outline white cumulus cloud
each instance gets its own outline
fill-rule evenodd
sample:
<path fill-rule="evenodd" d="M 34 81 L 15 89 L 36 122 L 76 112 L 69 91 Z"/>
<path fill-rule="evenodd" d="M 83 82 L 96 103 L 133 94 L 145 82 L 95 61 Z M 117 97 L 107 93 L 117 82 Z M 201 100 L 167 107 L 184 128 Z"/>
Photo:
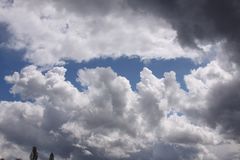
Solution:
<path fill-rule="evenodd" d="M 43 72 L 37 66 L 30 65 L 17 72 L 5 77 L 6 81 L 12 84 L 11 93 L 20 95 L 25 102 L 14 102 L 2 101 L 0 105 L 1 109 L 0 129 L 3 136 L 9 142 L 24 148 L 29 148 L 34 144 L 40 147 L 45 155 L 50 150 L 56 153 L 59 157 L 63 158 L 70 157 L 74 159 L 79 156 L 97 158 L 103 157 L 114 158 L 135 158 L 146 152 L 154 158 L 165 157 L 185 157 L 185 159 L 213 159 L 217 157 L 216 149 L 212 152 L 208 151 L 209 146 L 216 146 L 232 142 L 225 138 L 216 130 L 210 128 L 200 116 L 194 117 L 193 111 L 205 113 L 204 107 L 208 108 L 207 104 L 203 107 L 201 102 L 207 94 L 194 99 L 191 94 L 192 90 L 186 91 L 181 88 L 177 81 L 174 72 L 168 72 L 164 74 L 162 78 L 156 78 L 149 69 L 144 68 L 140 74 L 141 78 L 136 91 L 132 90 L 128 80 L 124 77 L 118 75 L 110 68 L 103 68 L 99 67 L 92 69 L 79 69 L 77 81 L 85 88 L 81 91 L 64 78 L 67 70 L 63 67 L 56 67 Z M 193 77 L 186 81 L 188 86 L 190 79 L 198 78 L 197 74 L 202 74 L 201 79 L 205 85 L 212 84 L 207 82 L 213 80 L 211 75 L 215 75 L 220 82 L 224 78 L 227 82 L 231 76 L 227 74 L 218 62 L 212 62 L 199 70 L 195 70 L 186 77 Z M 163 150 L 169 150 L 175 154 L 172 155 L 167 152 L 160 156 L 148 151 L 153 150 L 157 146 Z M 212 71 L 212 65 L 217 65 L 216 70 Z M 193 106 L 200 103 L 200 107 Z M 6 152 L 3 156 L 7 156 Z"/>
<path fill-rule="evenodd" d="M 151 15 L 141 14 L 124 5 L 124 1 L 119 0 L 113 1 L 107 1 L 98 5 L 94 2 L 80 1 L 69 2 L 63 1 L 39 1 L 31 0 L 29 1 L 18 0 L 14 1 L 0 1 L 1 5 L 0 16 L 0 22 L 7 24 L 7 30 L 11 36 L 6 46 L 16 49 L 26 49 L 25 59 L 37 65 L 49 65 L 62 63 L 66 60 L 73 60 L 78 62 L 85 61 L 95 58 L 105 57 L 138 56 L 142 59 L 160 58 L 167 59 L 182 57 L 186 57 L 196 59 L 202 55 L 199 51 L 187 49 L 183 49 L 176 40 L 176 32 L 163 19 L 157 18 Z M 88 11 L 94 9 L 93 13 Z M 81 8 L 76 10 L 76 6 Z"/>

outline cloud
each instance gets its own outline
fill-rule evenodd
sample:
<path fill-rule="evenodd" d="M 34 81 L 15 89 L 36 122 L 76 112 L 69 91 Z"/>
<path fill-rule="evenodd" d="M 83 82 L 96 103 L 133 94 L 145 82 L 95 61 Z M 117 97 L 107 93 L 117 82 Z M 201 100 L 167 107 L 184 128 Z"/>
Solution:
<path fill-rule="evenodd" d="M 124 0 L 113 0 L 115 1 L 107 0 L 100 1 L 94 0 L 72 0 L 68 1 L 64 0 L 56 1 L 58 0 L 53 0 L 53 2 L 57 7 L 59 9 L 65 9 L 71 12 L 78 14 L 83 14 L 87 16 L 91 15 L 98 16 L 102 16 L 114 13 L 118 13 L 118 15 L 121 11 L 121 9 L 126 9 L 127 5 L 128 4 L 124 3 Z M 123 14 L 125 13 L 120 13 Z"/>
<path fill-rule="evenodd" d="M 158 159 L 175 160 L 179 160 L 183 159 L 188 160 L 198 160 L 203 159 L 210 160 L 214 160 L 217 158 L 216 157 L 207 151 L 206 148 L 198 146 L 184 145 L 172 144 L 161 142 L 162 143 L 155 144 L 152 148 L 148 148 L 148 150 L 144 150 L 136 154 L 133 154 L 131 158 L 130 159 L 132 160 L 137 159 L 141 160 L 154 159 Z"/>
<path fill-rule="evenodd" d="M 4 136 L 9 142 L 11 144 L 22 146 L 29 148 L 33 145 L 37 144 L 39 148 L 44 148 L 47 150 L 53 151 L 64 157 L 68 156 L 67 155 L 66 151 L 72 150 L 71 145 L 66 138 L 62 135 L 55 137 L 51 135 L 51 130 L 44 129 L 44 108 L 41 106 L 33 104 L 29 102 L 25 103 L 21 102 L 11 102 L 1 101 L 1 117 L 0 126 L 1 132 Z M 10 154 L 6 156 L 10 156 Z"/>
<path fill-rule="evenodd" d="M 199 48 L 199 44 L 210 43 L 210 44 L 222 41 L 225 45 L 226 49 L 226 53 L 230 59 L 238 63 L 239 63 L 239 39 L 238 29 L 240 25 L 239 21 L 240 15 L 238 11 L 240 6 L 239 2 L 235 0 L 231 1 L 225 0 L 206 0 L 195 2 L 188 0 L 174 0 L 170 1 L 162 0 L 152 0 L 148 1 L 140 0 L 128 0 L 128 4 L 133 8 L 142 12 L 149 13 L 159 17 L 163 18 L 170 23 L 172 27 L 176 30 L 177 34 L 178 41 L 184 46 L 189 46 L 195 48 Z"/>
<path fill-rule="evenodd" d="M 9 4 L 9 1 L 0 1 L 2 8 L 0 13 L 1 17 L 0 22 L 7 25 L 7 30 L 11 35 L 10 39 L 6 46 L 17 50 L 22 49 L 26 50 L 25 59 L 37 65 L 45 65 L 62 64 L 66 60 L 73 60 L 78 62 L 87 61 L 94 58 L 107 57 L 138 56 L 142 59 L 160 58 L 167 59 L 181 57 L 185 57 L 195 59 L 199 59 L 202 54 L 192 50 L 185 50 L 175 41 L 176 33 L 163 19 L 157 19 L 150 15 L 147 15 L 136 12 L 127 6 L 125 2 L 120 0 L 112 1 L 105 0 L 100 3 L 97 1 L 87 1 L 83 0 L 79 1 L 34 1 L 36 0 L 26 1 L 18 0 Z"/>
<path fill-rule="evenodd" d="M 188 107 L 191 106 L 204 114 L 204 108 L 199 108 L 192 103 L 193 99 L 186 91 L 182 90 L 176 80 L 175 73 L 171 72 L 165 73 L 162 78 L 158 78 L 152 74 L 150 70 L 146 68 L 140 73 L 141 79 L 137 86 L 137 90 L 133 92 L 128 80 L 124 77 L 118 75 L 110 68 L 103 68 L 99 67 L 92 69 L 83 69 L 79 70 L 77 79 L 83 87 L 83 91 L 80 91 L 64 78 L 67 71 L 64 67 L 55 67 L 43 72 L 37 66 L 30 65 L 17 72 L 5 77 L 6 81 L 12 84 L 11 93 L 20 95 L 25 102 L 12 102 L 2 101 L 0 105 L 1 108 L 0 113 L 1 114 L 0 125 L 1 133 L 8 143 L 17 145 L 20 151 L 24 148 L 24 152 L 33 145 L 37 145 L 46 158 L 49 152 L 54 152 L 59 159 L 68 157 L 72 159 L 79 157 L 83 159 L 101 159 L 105 158 L 122 159 L 135 159 L 143 154 L 148 155 L 154 159 L 164 158 L 191 159 L 213 159 L 217 157 L 217 152 L 208 151 L 208 146 L 220 146 L 229 142 L 218 133 L 218 130 L 214 130 L 207 126 L 201 118 L 192 116 Z M 225 74 L 223 70 L 217 69 L 214 72 L 211 68 L 212 64 L 217 65 L 217 61 L 211 64 L 192 72 L 191 77 L 199 78 L 196 73 L 204 73 L 205 80 L 203 82 L 207 85 L 207 79 L 212 78 L 206 71 L 215 73 L 222 72 L 216 76 L 220 81 Z M 206 97 L 195 98 L 196 105 Z M 223 154 L 225 155 L 229 154 L 230 150 Z"/>
<path fill-rule="evenodd" d="M 1 158 L 10 159 L 23 158 L 27 158 L 25 159 L 29 158 L 27 152 L 24 151 L 23 147 L 20 146 L 6 140 L 2 134 L 0 136 L 0 145 L 1 151 L 0 156 Z"/>
<path fill-rule="evenodd" d="M 180 116 L 175 113 L 174 113 L 167 118 L 164 118 L 161 123 L 162 129 L 162 137 L 168 142 L 180 144 L 219 144 L 223 141 L 221 137 L 217 134 L 219 133 L 213 131 L 206 126 L 198 126 L 191 123 L 191 121 L 184 116 Z"/>
<path fill-rule="evenodd" d="M 239 78 L 236 78 L 226 83 L 220 84 L 214 87 L 210 92 L 208 96 L 208 101 L 209 109 L 208 113 L 206 117 L 207 122 L 213 127 L 217 128 L 228 137 L 232 138 L 238 141 L 240 141 L 239 137 L 240 133 L 239 123 L 240 121 L 239 116 L 240 112 L 239 101 L 239 94 L 238 90 L 240 83 L 238 79 Z"/>
<path fill-rule="evenodd" d="M 189 96 L 187 101 L 191 103 L 180 106 L 184 107 L 182 109 L 186 115 L 187 114 L 194 119 L 200 119 L 204 122 L 211 127 L 219 130 L 223 134 L 227 137 L 239 141 L 239 128 L 237 124 L 239 123 L 238 114 L 239 110 L 238 103 L 238 95 L 239 83 L 238 79 L 239 75 L 238 67 L 233 64 L 227 66 L 219 61 L 213 61 L 204 67 L 201 67 L 195 70 L 193 70 L 191 74 L 185 76 L 186 85 L 189 91 Z"/>

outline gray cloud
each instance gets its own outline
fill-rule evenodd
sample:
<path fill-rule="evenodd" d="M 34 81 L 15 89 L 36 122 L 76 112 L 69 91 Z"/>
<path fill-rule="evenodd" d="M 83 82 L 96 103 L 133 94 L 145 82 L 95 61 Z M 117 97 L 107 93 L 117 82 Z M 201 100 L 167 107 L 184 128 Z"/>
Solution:
<path fill-rule="evenodd" d="M 221 132 L 225 134 L 226 136 L 234 139 L 238 141 L 240 141 L 240 125 L 239 127 L 240 119 L 240 93 L 239 95 L 240 81 L 237 79 L 235 79 L 231 81 L 223 84 L 217 85 L 209 92 L 208 97 L 208 104 L 209 108 L 206 112 L 206 119 L 208 123 L 209 124 L 213 127 L 220 127 Z"/>
<path fill-rule="evenodd" d="M 4 23 L 0 23 L 0 48 L 5 47 L 6 44 L 9 40 L 11 36 L 10 32 L 9 34 L 7 27 L 8 29 L 8 25 Z"/>
<path fill-rule="evenodd" d="M 103 16 L 114 13 L 118 12 L 122 9 L 124 9 L 127 7 L 123 0 L 100 0 L 102 1 L 94 0 L 62 0 L 56 1 L 58 0 L 53 0 L 54 4 L 60 9 L 66 9 L 70 12 L 74 13 L 75 14 L 80 14 L 88 16 L 93 16 L 91 15 L 98 16 Z"/>
<path fill-rule="evenodd" d="M 240 50 L 239 46 L 240 36 L 239 32 L 240 24 L 240 15 L 239 11 L 240 7 L 240 2 L 236 0 L 201 0 L 197 1 L 185 0 L 151 0 L 147 1 L 141 0 L 128 0 L 129 5 L 133 7 L 134 9 L 148 13 L 152 13 L 158 17 L 162 17 L 168 21 L 177 32 L 177 36 L 180 43 L 184 46 L 189 46 L 194 48 L 198 48 L 196 41 L 200 41 L 200 43 L 214 43 L 218 41 L 226 41 L 227 52 L 230 59 L 236 62 L 240 62 L 239 52 Z"/>
<path fill-rule="evenodd" d="M 202 150 L 204 150 L 204 149 L 196 145 L 180 145 L 172 143 L 173 144 L 169 143 L 159 142 L 161 143 L 157 143 L 152 147 L 145 150 L 143 150 L 138 153 L 132 154 L 130 158 L 128 159 L 133 160 L 137 159 L 140 160 L 147 160 L 151 159 L 156 160 L 156 159 L 165 160 L 190 160 L 197 159 L 195 160 L 202 159 L 211 160 L 215 160 L 215 157 L 207 152 Z"/>
<path fill-rule="evenodd" d="M 234 64 L 228 62 L 232 67 L 227 66 L 221 62 L 213 61 L 203 68 L 201 67 L 196 70 L 193 70 L 190 75 L 185 76 L 185 80 L 187 84 L 191 98 L 188 100 L 192 103 L 191 107 L 184 108 L 186 114 L 193 119 L 201 121 L 215 129 L 219 130 L 223 134 L 227 137 L 235 140 L 239 141 L 239 137 L 240 133 L 238 124 L 240 123 L 239 114 L 240 109 L 239 104 L 239 90 L 240 86 L 239 77 L 239 68 Z M 183 106 L 187 106 L 185 103 Z"/>
<path fill-rule="evenodd" d="M 67 138 L 63 134 L 59 134 L 56 138 L 52 134 L 51 136 L 50 130 L 40 127 L 41 124 L 44 119 L 42 111 L 43 108 L 39 106 L 35 106 L 29 103 L 29 104 L 18 102 L 9 103 L 5 102 L 1 102 L 1 109 L 2 119 L 0 123 L 0 130 L 10 142 L 14 142 L 16 144 L 31 148 L 31 146 L 37 144 L 40 149 L 42 148 L 46 151 L 52 151 L 58 154 L 63 157 L 68 157 L 70 151 L 74 149 L 72 145 L 71 139 Z M 48 123 L 53 123 L 54 117 L 48 121 Z"/>

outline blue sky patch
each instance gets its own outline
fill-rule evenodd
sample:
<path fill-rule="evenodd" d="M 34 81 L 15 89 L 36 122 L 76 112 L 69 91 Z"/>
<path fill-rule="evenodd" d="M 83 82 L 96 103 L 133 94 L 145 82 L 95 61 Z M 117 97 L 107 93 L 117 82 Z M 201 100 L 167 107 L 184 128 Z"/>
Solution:
<path fill-rule="evenodd" d="M 75 86 L 81 90 L 81 86 L 78 81 L 77 83 L 76 80 L 77 76 L 77 72 L 79 69 L 86 68 L 107 67 L 111 67 L 117 74 L 125 77 L 129 80 L 133 90 L 136 90 L 136 85 L 140 80 L 140 72 L 142 71 L 143 67 L 146 67 L 150 69 L 153 73 L 153 74 L 159 78 L 162 78 L 164 73 L 167 72 L 172 71 L 176 72 L 176 78 L 179 83 L 180 83 L 181 87 L 182 88 L 186 90 L 186 86 L 184 80 L 184 75 L 189 74 L 191 70 L 199 67 L 199 65 L 194 63 L 194 62 L 189 59 L 181 58 L 170 60 L 165 60 L 161 59 L 157 60 L 152 60 L 147 63 L 144 63 L 141 59 L 136 57 L 132 58 L 125 57 L 121 57 L 116 59 L 109 58 L 105 58 L 95 59 L 87 62 L 77 63 L 69 60 L 65 66 L 66 69 L 67 67 L 66 79 L 70 81 Z"/>
<path fill-rule="evenodd" d="M 164 72 L 175 71 L 177 80 L 180 84 L 182 88 L 186 90 L 186 86 L 184 82 L 184 75 L 189 74 L 192 69 L 200 67 L 189 59 L 182 58 L 170 60 L 152 60 L 146 63 L 142 62 L 140 58 L 136 57 L 131 58 L 125 57 L 121 57 L 116 59 L 108 58 L 104 58 L 94 59 L 87 62 L 77 63 L 73 61 L 67 61 L 66 65 L 64 66 L 67 70 L 66 75 L 66 79 L 72 83 L 76 87 L 80 90 L 83 89 L 80 83 L 76 81 L 78 69 L 88 68 L 105 67 L 110 67 L 119 75 L 126 77 L 130 82 L 132 89 L 136 91 L 136 85 L 140 80 L 140 73 L 144 67 L 149 68 L 153 73 L 153 74 L 159 78 L 163 77 Z M 0 48 L 0 62 L 1 60 L 0 67 L 2 68 L 0 72 L 0 100 L 19 100 L 18 95 L 12 95 L 8 92 L 12 85 L 6 83 L 5 79 L 3 78 L 7 75 L 13 74 L 13 72 L 18 71 L 18 72 L 24 67 L 31 64 L 23 60 L 24 50 L 20 51 L 10 50 L 12 49 Z"/>
<path fill-rule="evenodd" d="M 24 50 L 18 51 L 17 51 L 10 49 L 4 48 L 0 48 L 0 69 L 1 67 L 0 74 L 0 100 L 9 100 L 7 101 L 14 100 L 20 100 L 18 95 L 11 95 L 9 91 L 12 85 L 7 83 L 4 79 L 4 78 L 6 75 L 10 75 L 17 71 L 18 72 L 24 67 L 28 65 L 29 65 L 29 63 L 23 60 Z"/>

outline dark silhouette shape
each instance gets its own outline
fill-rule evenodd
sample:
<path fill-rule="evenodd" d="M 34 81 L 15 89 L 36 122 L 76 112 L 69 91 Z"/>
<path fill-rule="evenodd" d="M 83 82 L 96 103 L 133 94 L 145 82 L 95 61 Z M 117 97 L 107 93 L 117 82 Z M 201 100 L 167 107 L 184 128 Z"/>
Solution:
<path fill-rule="evenodd" d="M 38 154 L 37 149 L 34 145 L 32 148 L 32 151 L 30 155 L 30 160 L 37 160 L 38 158 Z"/>
<path fill-rule="evenodd" d="M 55 154 L 51 153 L 49 159 L 50 160 L 54 160 L 54 155 Z"/>

